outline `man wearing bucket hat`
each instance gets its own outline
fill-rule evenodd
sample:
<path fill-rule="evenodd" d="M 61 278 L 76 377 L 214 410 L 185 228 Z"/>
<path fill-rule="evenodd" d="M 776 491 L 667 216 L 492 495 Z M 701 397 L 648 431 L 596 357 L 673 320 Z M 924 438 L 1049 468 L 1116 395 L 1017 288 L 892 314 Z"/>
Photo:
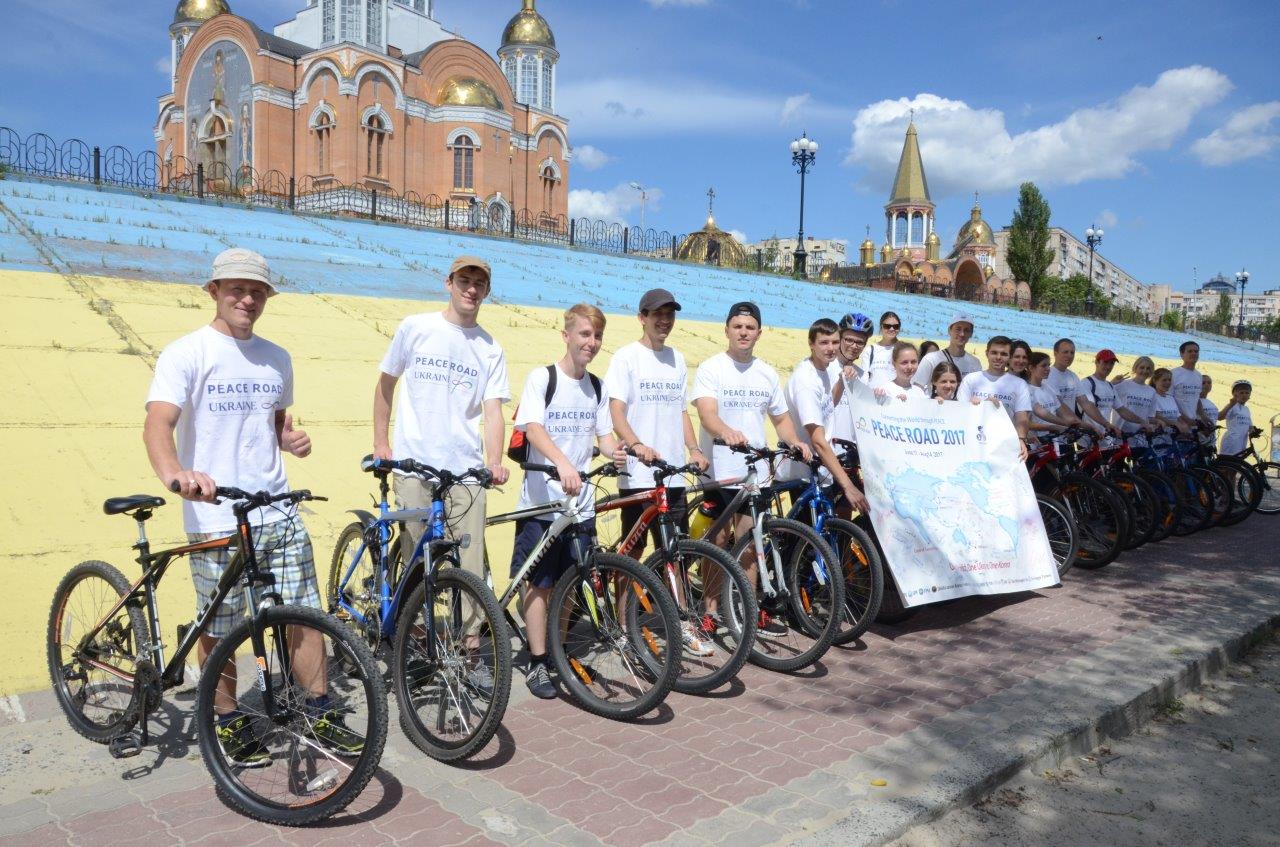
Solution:
<path fill-rule="evenodd" d="M 969 374 L 981 371 L 983 367 L 976 356 L 968 353 L 965 345 L 971 340 L 974 330 L 974 324 L 971 316 L 961 311 L 953 315 L 948 328 L 949 342 L 945 347 L 924 356 L 911 382 L 928 391 L 931 387 L 932 374 L 940 363 L 949 362 L 959 370 L 961 380 Z"/>
<path fill-rule="evenodd" d="M 278 494 L 289 489 L 281 453 L 307 457 L 312 443 L 287 410 L 293 401 L 292 361 L 287 351 L 253 333 L 269 298 L 276 293 L 265 258 L 250 250 L 232 247 L 217 256 L 205 288 L 216 305 L 211 323 L 167 345 L 159 357 L 145 407 L 144 442 L 153 469 L 165 487 L 182 495 L 184 524 L 191 544 L 228 536 L 237 529 L 231 503 L 214 500 L 217 485 Z M 285 603 L 321 608 L 310 538 L 295 513 L 266 508 L 250 515 L 260 568 L 274 576 L 274 586 Z M 330 708 L 323 662 L 323 642 L 306 634 L 292 656 L 298 679 L 312 678 L 307 706 L 315 711 L 316 739 L 341 755 L 359 755 L 362 746 Z M 218 736 L 228 755 L 241 767 L 263 766 L 271 763 L 248 718 L 237 709 L 234 665 L 228 665 L 215 697 Z M 199 605 L 215 591 L 235 548 L 193 552 L 188 556 Z M 230 593 L 197 645 L 202 666 L 214 646 L 245 614 L 243 593 Z"/>

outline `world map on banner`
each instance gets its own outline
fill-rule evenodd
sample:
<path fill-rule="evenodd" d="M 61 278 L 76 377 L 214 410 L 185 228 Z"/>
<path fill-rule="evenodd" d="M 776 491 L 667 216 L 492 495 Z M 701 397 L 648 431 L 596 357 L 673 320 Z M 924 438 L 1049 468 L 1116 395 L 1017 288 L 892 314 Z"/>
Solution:
<path fill-rule="evenodd" d="M 889 567 L 908 607 L 969 595 L 1019 592 L 1058 584 L 1057 570 L 1027 471 L 1018 458 L 1018 436 L 1005 411 L 988 402 L 978 405 L 889 396 L 877 397 L 861 383 L 854 383 L 852 409 L 872 523 Z"/>

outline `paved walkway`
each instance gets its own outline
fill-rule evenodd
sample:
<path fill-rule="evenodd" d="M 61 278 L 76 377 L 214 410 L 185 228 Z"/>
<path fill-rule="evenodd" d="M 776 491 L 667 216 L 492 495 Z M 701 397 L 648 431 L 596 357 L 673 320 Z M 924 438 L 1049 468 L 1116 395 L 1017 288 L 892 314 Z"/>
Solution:
<path fill-rule="evenodd" d="M 0 842 L 7 844 L 299 844 L 384 844 L 410 840 L 429 845 L 666 844 L 876 843 L 957 802 L 973 799 L 997 780 L 1052 750 L 1052 739 L 1068 731 L 1114 724 L 1131 702 L 1185 673 L 1188 664 L 1280 616 L 1280 520 L 1257 515 L 1239 526 L 1139 549 L 1099 573 L 1073 571 L 1063 588 L 998 598 L 972 598 L 923 611 L 901 629 L 878 628 L 857 645 L 832 651 L 822 665 L 796 677 L 771 674 L 749 666 L 733 689 L 713 698 L 672 695 L 665 708 L 640 724 L 624 725 L 588 717 L 566 702 L 514 697 L 503 728 L 484 758 L 464 768 L 442 766 L 420 756 L 393 728 L 380 775 L 349 813 L 320 828 L 288 830 L 264 826 L 229 813 L 216 799 L 189 732 L 190 696 L 169 700 L 168 730 L 157 748 L 123 762 L 71 733 L 44 693 L 0 701 Z"/>

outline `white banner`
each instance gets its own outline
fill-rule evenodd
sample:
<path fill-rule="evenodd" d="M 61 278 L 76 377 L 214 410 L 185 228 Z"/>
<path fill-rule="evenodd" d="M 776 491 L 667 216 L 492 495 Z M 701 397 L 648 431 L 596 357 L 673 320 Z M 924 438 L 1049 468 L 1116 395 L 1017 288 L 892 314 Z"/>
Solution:
<path fill-rule="evenodd" d="M 1026 468 L 1019 459 L 1018 436 L 1006 412 L 990 403 L 939 402 L 917 397 L 901 400 L 892 396 L 883 406 L 860 381 L 851 402 L 866 491 L 877 536 L 906 606 L 915 606 L 968 595 L 1010 593 L 1058 585 L 1057 569 Z"/>

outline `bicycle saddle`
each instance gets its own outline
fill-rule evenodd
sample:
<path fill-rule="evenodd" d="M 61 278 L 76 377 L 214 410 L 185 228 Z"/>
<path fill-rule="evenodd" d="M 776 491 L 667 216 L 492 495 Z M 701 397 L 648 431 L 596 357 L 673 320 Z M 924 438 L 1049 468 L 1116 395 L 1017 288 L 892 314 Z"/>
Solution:
<path fill-rule="evenodd" d="M 105 514 L 110 515 L 125 513 L 142 508 L 152 508 L 164 505 L 166 500 L 158 496 L 140 495 L 110 498 L 103 503 L 103 510 Z"/>

